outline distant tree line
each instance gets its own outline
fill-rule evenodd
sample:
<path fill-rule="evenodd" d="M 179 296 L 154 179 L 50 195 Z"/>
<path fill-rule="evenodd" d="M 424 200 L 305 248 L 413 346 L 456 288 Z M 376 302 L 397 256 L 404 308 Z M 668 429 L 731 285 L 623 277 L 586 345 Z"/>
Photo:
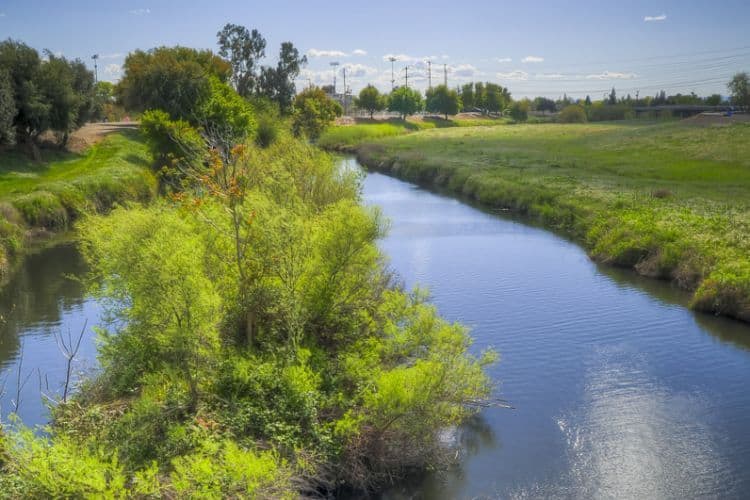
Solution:
<path fill-rule="evenodd" d="M 36 155 L 36 143 L 42 134 L 48 130 L 54 132 L 60 145 L 67 143 L 70 132 L 91 120 L 100 117 L 109 98 L 105 87 L 96 86 L 94 76 L 79 59 L 70 60 L 46 50 L 41 54 L 35 49 L 19 41 L 9 39 L 0 43 L 0 145 L 22 144 L 32 153 Z"/>

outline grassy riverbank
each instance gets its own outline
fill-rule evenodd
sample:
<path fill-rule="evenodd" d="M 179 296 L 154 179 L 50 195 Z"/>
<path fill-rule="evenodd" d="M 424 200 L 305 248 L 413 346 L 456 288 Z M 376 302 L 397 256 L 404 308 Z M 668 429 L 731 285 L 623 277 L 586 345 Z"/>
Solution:
<path fill-rule="evenodd" d="M 108 211 L 114 204 L 132 200 L 143 201 L 152 198 L 156 190 L 156 181 L 149 168 L 150 156 L 136 130 L 126 130 L 109 136 L 80 155 L 59 150 L 43 150 L 43 162 L 36 162 L 16 151 L 0 152 L 0 283 L 5 279 L 13 262 L 37 239 L 69 229 L 75 220 L 84 213 L 99 213 Z"/>
<path fill-rule="evenodd" d="M 356 147 L 360 160 L 368 166 L 423 185 L 432 185 L 475 200 L 487 206 L 517 211 L 563 231 L 582 243 L 596 260 L 632 268 L 644 275 L 672 280 L 682 287 L 694 291 L 693 307 L 750 321 L 750 126 L 696 127 L 684 122 L 660 123 L 626 122 L 614 124 L 562 125 L 517 125 L 505 127 L 433 130 L 369 141 Z"/>

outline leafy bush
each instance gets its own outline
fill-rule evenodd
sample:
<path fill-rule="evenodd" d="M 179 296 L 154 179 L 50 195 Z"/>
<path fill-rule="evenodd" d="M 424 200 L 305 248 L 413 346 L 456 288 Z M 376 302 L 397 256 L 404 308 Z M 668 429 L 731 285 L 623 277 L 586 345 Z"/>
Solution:
<path fill-rule="evenodd" d="M 573 104 L 565 107 L 559 114 L 557 118 L 559 122 L 564 123 L 585 123 L 587 120 L 586 109 L 582 106 Z"/>
<path fill-rule="evenodd" d="M 339 116 L 344 112 L 341 105 L 329 98 L 322 89 L 316 87 L 307 89 L 296 96 L 294 103 L 294 112 L 292 122 L 292 128 L 296 136 L 303 135 L 311 139 L 315 139 Z"/>
<path fill-rule="evenodd" d="M 516 122 L 525 122 L 528 118 L 528 113 L 530 105 L 528 100 L 522 100 L 520 101 L 514 101 L 511 106 L 509 112 L 510 117 Z"/>

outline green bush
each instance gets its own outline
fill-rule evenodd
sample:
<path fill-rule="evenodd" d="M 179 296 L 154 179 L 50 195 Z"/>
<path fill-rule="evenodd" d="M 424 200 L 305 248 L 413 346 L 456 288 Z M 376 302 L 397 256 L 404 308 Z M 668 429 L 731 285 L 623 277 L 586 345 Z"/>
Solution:
<path fill-rule="evenodd" d="M 561 111 L 557 117 L 558 121 L 562 123 L 585 123 L 587 120 L 586 109 L 582 106 L 576 104 L 567 106 Z"/>

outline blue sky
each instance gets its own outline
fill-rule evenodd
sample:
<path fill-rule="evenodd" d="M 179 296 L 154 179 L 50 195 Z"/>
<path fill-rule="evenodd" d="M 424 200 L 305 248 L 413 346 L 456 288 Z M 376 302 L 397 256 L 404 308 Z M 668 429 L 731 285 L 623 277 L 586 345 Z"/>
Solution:
<path fill-rule="evenodd" d="M 216 32 L 227 22 L 258 28 L 268 41 L 269 63 L 277 52 L 280 42 L 288 40 L 308 55 L 310 61 L 299 82 L 300 87 L 310 80 L 317 84 L 331 83 L 334 77 L 329 62 L 339 61 L 337 84 L 341 91 L 343 65 L 348 69 L 348 84 L 355 92 L 370 81 L 384 90 L 390 89 L 391 67 L 388 56 L 396 56 L 396 83 L 403 83 L 404 66 L 409 66 L 409 86 L 427 87 L 426 59 L 433 61 L 433 81 L 443 80 L 443 65 L 447 66 L 450 86 L 474 80 L 496 81 L 510 88 L 514 96 L 561 96 L 564 92 L 574 96 L 599 98 L 614 85 L 620 94 L 652 95 L 663 87 L 668 93 L 726 93 L 725 83 L 735 71 L 750 70 L 750 0 L 605 2 L 601 1 L 501 1 L 497 0 L 447 1 L 293 1 L 216 0 L 211 2 L 154 0 L 124 1 L 0 1 L 0 38 L 13 37 L 37 48 L 87 60 L 96 52 L 100 55 L 99 77 L 116 82 L 125 55 L 133 49 L 175 44 L 215 49 Z"/>

